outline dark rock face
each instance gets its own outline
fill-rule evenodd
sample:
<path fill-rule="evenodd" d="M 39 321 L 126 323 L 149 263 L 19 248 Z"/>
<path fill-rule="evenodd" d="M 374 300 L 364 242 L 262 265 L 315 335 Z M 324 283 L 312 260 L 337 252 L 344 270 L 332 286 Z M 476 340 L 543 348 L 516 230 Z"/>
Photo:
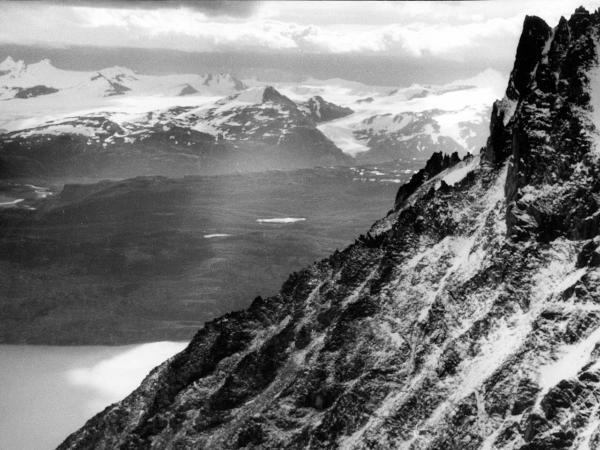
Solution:
<path fill-rule="evenodd" d="M 283 95 L 272 86 L 266 86 L 263 92 L 262 98 L 262 102 L 271 102 L 293 108 L 297 108 L 296 107 L 295 103 L 287 97 Z"/>
<path fill-rule="evenodd" d="M 490 163 L 496 165 L 501 164 L 505 161 L 506 157 L 510 155 L 511 151 L 511 144 L 512 136 L 509 129 L 505 128 L 504 121 L 506 113 L 503 109 L 501 101 L 496 101 L 493 105 L 490 121 L 490 135 L 487 141 L 487 145 L 482 151 L 482 157 Z"/>
<path fill-rule="evenodd" d="M 219 318 L 200 330 L 187 349 L 154 370 L 132 395 L 102 412 L 66 440 L 60 448 L 234 448 L 471 449 L 490 448 L 513 449 L 597 448 L 600 441 L 600 401 L 597 396 L 600 379 L 600 285 L 596 196 L 600 163 L 595 152 L 591 97 L 595 95 L 590 71 L 598 62 L 594 41 L 600 26 L 600 14 L 578 9 L 568 22 L 563 19 L 553 34 L 539 18 L 527 18 L 506 98 L 497 104 L 490 143 L 480 159 L 451 166 L 458 158 L 435 156 L 409 189 L 405 185 L 393 211 L 353 245 L 289 277 L 277 296 L 256 300 L 248 310 Z"/>
<path fill-rule="evenodd" d="M 578 116 L 592 109 L 590 103 L 589 72 L 596 63 L 596 43 L 593 37 L 598 27 L 594 16 L 578 11 L 569 21 L 561 20 L 547 45 L 534 40 L 536 48 L 546 45 L 545 54 L 541 56 L 535 70 L 528 71 L 529 79 L 515 75 L 521 81 L 515 85 L 521 94 L 518 107 L 520 114 L 511 120 L 506 129 L 498 131 L 502 141 L 509 130 L 512 137 L 509 147 L 504 144 L 502 152 L 510 148 L 511 157 L 506 190 L 508 205 L 507 222 L 509 232 L 513 237 L 525 239 L 533 233 L 539 240 L 550 240 L 559 236 L 567 236 L 579 239 L 591 238 L 598 233 L 598 221 L 595 214 L 598 208 L 595 197 L 598 187 L 596 180 L 598 176 L 595 165 L 587 169 L 584 178 L 576 164 L 586 158 L 592 144 L 589 135 L 584 131 L 588 124 Z M 526 195 L 533 187 L 542 188 L 537 195 Z M 578 184 L 577 189 L 565 188 L 574 183 Z M 537 29 L 546 30 L 535 22 Z M 528 69 L 531 62 L 523 65 Z M 509 85 L 507 96 L 511 94 Z"/>
<path fill-rule="evenodd" d="M 216 75 L 208 74 L 203 82 L 203 85 L 208 86 L 214 83 L 218 83 L 220 79 L 221 80 L 225 80 L 233 85 L 234 90 L 240 91 L 245 89 L 248 87 L 244 83 L 235 77 L 228 74 L 221 74 Z"/>
<path fill-rule="evenodd" d="M 39 85 L 28 88 L 19 88 L 17 93 L 13 97 L 23 99 L 40 96 L 42 95 L 46 95 L 58 92 L 58 89 L 42 85 Z"/>
<path fill-rule="evenodd" d="M 531 80 L 531 75 L 540 60 L 544 47 L 550 36 L 552 31 L 550 27 L 540 18 L 533 16 L 526 16 L 523 26 L 523 30 L 517 47 L 515 63 L 510 79 L 507 91 L 507 96 L 512 99 L 516 99 L 526 94 Z"/>
<path fill-rule="evenodd" d="M 181 90 L 178 95 L 181 96 L 192 95 L 198 93 L 198 92 L 199 91 L 189 84 L 186 84 Z"/>
<path fill-rule="evenodd" d="M 126 92 L 130 91 L 131 89 L 123 84 L 122 85 L 122 81 L 126 80 L 127 76 L 123 74 L 119 74 L 114 77 L 114 79 L 110 79 L 100 72 L 91 78 L 92 81 L 99 80 L 103 80 L 107 84 L 107 88 L 105 91 L 104 96 L 111 96 L 122 95 Z"/>
<path fill-rule="evenodd" d="M 427 162 L 424 168 L 411 177 L 410 181 L 399 188 L 395 201 L 395 208 L 398 209 L 404 204 L 405 200 L 411 196 L 423 183 L 441 172 L 457 164 L 461 159 L 456 152 L 449 156 L 440 152 L 438 153 L 434 153 Z M 468 160 L 472 158 L 472 155 L 468 155 L 463 159 Z"/>
<path fill-rule="evenodd" d="M 308 111 L 312 119 L 316 122 L 323 122 L 333 120 L 344 117 L 353 113 L 354 112 L 351 108 L 339 106 L 325 100 L 320 96 L 316 96 L 311 98 L 303 105 Z"/>

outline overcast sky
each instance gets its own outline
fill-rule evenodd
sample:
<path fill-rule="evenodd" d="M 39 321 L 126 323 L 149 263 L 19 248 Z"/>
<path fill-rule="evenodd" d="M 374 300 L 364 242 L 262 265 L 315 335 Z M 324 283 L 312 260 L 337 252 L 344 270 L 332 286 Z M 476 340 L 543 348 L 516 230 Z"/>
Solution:
<path fill-rule="evenodd" d="M 446 67 L 451 73 L 491 67 L 507 72 L 511 67 L 524 16 L 528 14 L 539 15 L 554 27 L 561 15 L 569 16 L 580 3 L 592 11 L 595 2 L 578 0 L 510 1 L 493 2 L 184 2 L 51 1 L 3 2 L 0 6 L 0 47 L 12 49 L 16 45 L 46 49 L 54 54 L 71 46 L 92 47 L 103 53 L 119 47 L 171 50 L 211 55 L 222 65 L 235 65 L 235 62 L 222 63 L 223 55 L 241 54 L 239 70 L 243 71 L 250 65 L 266 67 L 260 56 L 274 68 L 294 71 L 294 58 L 319 62 L 314 67 L 324 66 L 330 57 L 339 62 L 339 68 L 332 67 L 331 75 L 339 76 L 348 71 L 354 79 L 360 78 L 360 71 L 345 67 L 352 61 L 372 65 L 374 61 L 382 61 L 380 78 L 404 64 L 412 74 L 423 64 L 423 72 L 434 78 Z M 376 69 L 369 76 L 377 78 Z M 179 67 L 171 67 L 170 71 L 178 71 Z M 319 70 L 306 67 L 307 71 Z"/>

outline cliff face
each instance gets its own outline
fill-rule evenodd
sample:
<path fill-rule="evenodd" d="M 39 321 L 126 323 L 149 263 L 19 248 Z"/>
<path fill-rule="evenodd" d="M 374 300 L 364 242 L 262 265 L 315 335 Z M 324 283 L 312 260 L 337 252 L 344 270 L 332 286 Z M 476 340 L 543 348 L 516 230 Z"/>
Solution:
<path fill-rule="evenodd" d="M 597 133 L 594 116 L 599 14 L 578 9 L 568 21 L 562 20 L 553 31 L 539 18 L 527 18 L 505 98 L 494 105 L 490 140 L 480 156 L 462 162 L 438 159 L 397 200 L 395 209 L 352 246 L 293 275 L 284 284 L 279 295 L 267 299 L 257 298 L 248 310 L 229 314 L 204 326 L 184 351 L 154 370 L 133 394 L 99 414 L 66 440 L 61 448 L 315 448 L 507 449 L 596 448 L 600 445 L 600 254 L 599 243 L 600 159 L 595 143 Z"/>

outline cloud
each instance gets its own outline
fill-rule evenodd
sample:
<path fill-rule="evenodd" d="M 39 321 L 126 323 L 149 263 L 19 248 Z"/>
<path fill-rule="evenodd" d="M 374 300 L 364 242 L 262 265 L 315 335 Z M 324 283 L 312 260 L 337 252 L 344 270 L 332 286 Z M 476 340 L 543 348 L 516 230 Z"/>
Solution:
<path fill-rule="evenodd" d="M 72 385 L 91 391 L 88 404 L 91 414 L 97 412 L 109 404 L 122 399 L 138 386 L 150 370 L 178 352 L 184 349 L 187 343 L 177 342 L 155 342 L 136 346 L 117 355 L 101 361 L 91 366 L 71 369 L 66 373 L 67 379 Z"/>
<path fill-rule="evenodd" d="M 112 46 L 172 48 L 185 51 L 274 50 L 305 51 L 323 53 L 340 53 L 367 52 L 418 55 L 425 53 L 441 55 L 469 47 L 483 37 L 500 39 L 504 34 L 516 35 L 520 18 L 492 19 L 476 24 L 469 23 L 460 25 L 418 22 L 407 24 L 389 24 L 384 26 L 362 25 L 317 25 L 283 21 L 259 15 L 248 19 L 218 18 L 209 16 L 203 11 L 184 8 L 120 8 L 79 6 L 69 7 L 46 4 L 29 5 L 9 4 L 0 19 L 0 41 L 12 43 Z"/>
<path fill-rule="evenodd" d="M 251 17 L 256 11 L 261 2 L 247 0 L 243 1 L 225 0 L 161 0 L 157 1 L 145 0 L 63 0 L 59 1 L 43 0 L 37 3 L 53 6 L 93 7 L 98 8 L 121 9 L 170 9 L 185 8 L 200 11 L 210 16 Z"/>
<path fill-rule="evenodd" d="M 192 52 L 255 51 L 276 51 L 342 54 L 360 53 L 385 54 L 395 57 L 434 57 L 458 61 L 467 61 L 475 57 L 512 59 L 525 13 L 538 13 L 549 19 L 552 25 L 561 14 L 569 14 L 579 2 L 568 1 L 490 2 L 376 2 L 211 2 L 207 1 L 121 2 L 110 0 L 95 2 L 70 0 L 66 2 L 5 2 L 0 20 L 0 42 L 16 44 L 148 48 L 174 49 Z"/>

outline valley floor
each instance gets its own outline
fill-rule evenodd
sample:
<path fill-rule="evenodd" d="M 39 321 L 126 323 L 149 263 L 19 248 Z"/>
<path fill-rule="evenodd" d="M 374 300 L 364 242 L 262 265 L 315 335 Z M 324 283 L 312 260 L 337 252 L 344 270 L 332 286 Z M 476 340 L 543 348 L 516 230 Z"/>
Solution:
<path fill-rule="evenodd" d="M 148 177 L 90 184 L 73 184 L 45 189 L 38 180 L 3 185 L 4 206 L 0 210 L 0 342 L 16 344 L 71 345 L 118 345 L 152 341 L 189 339 L 206 321 L 228 312 L 246 307 L 256 296 L 273 294 L 289 274 L 347 245 L 371 226 L 374 217 L 381 217 L 391 208 L 399 184 L 406 181 L 423 162 L 408 161 L 392 165 L 279 171 L 211 177 L 187 177 L 179 179 Z"/>

